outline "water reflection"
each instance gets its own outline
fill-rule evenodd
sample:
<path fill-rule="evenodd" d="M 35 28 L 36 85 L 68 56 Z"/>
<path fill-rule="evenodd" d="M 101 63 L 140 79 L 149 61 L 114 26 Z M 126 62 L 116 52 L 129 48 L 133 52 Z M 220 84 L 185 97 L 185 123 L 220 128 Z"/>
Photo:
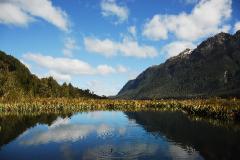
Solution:
<path fill-rule="evenodd" d="M 28 145 L 34 145 L 45 144 L 51 142 L 62 142 L 66 141 L 75 142 L 83 139 L 87 137 L 89 134 L 96 133 L 98 137 L 105 137 L 111 135 L 114 130 L 114 128 L 110 126 L 105 124 L 95 125 L 90 125 L 78 123 L 70 123 L 69 119 L 68 118 L 62 119 L 63 118 L 59 118 L 55 121 L 47 129 L 41 130 L 40 130 L 29 137 L 25 140 L 21 141 L 21 144 Z"/>
<path fill-rule="evenodd" d="M 78 113 L 74 115 L 59 115 L 17 116 L 0 116 L 0 125 L 3 127 L 0 133 L 1 137 L 1 141 L 0 159 L 204 159 L 236 159 L 240 150 L 240 134 L 239 130 L 231 130 L 230 124 L 227 128 L 222 125 L 218 126 L 212 124 L 205 120 L 194 121 L 182 113 L 174 112 L 117 112 L 98 111 L 86 113 Z M 236 123 L 232 128 L 236 128 Z"/>
<path fill-rule="evenodd" d="M 1 115 L 0 118 L 0 128 L 1 126 L 0 135 L 0 149 L 4 144 L 8 144 L 8 143 L 13 140 L 20 135 L 29 128 L 33 127 L 37 124 L 44 124 L 51 125 L 51 124 L 59 115 L 51 114 L 44 114 L 40 115 Z M 72 115 L 61 115 L 63 117 L 69 117 Z"/>
<path fill-rule="evenodd" d="M 126 142 L 119 144 L 115 144 L 101 145 L 94 148 L 92 148 L 88 150 L 84 153 L 83 159 L 90 159 L 88 160 L 97 159 L 115 159 L 119 158 L 128 159 L 136 159 L 140 157 L 152 155 L 156 154 L 157 148 L 158 150 L 158 145 L 156 144 L 140 143 L 131 143 Z"/>
<path fill-rule="evenodd" d="M 219 125 L 214 125 L 206 120 L 202 119 L 197 120 L 188 117 L 180 112 L 136 112 L 134 113 L 130 112 L 125 114 L 131 119 L 135 119 L 136 123 L 140 124 L 147 132 L 151 133 L 156 136 L 166 136 L 168 140 L 179 144 L 188 151 L 189 146 L 194 149 L 199 151 L 202 156 L 207 159 L 238 159 L 240 151 L 240 136 L 239 123 L 235 123 L 231 124 L 222 122 L 220 120 L 217 124 Z M 225 123 L 228 126 L 224 126 Z"/>

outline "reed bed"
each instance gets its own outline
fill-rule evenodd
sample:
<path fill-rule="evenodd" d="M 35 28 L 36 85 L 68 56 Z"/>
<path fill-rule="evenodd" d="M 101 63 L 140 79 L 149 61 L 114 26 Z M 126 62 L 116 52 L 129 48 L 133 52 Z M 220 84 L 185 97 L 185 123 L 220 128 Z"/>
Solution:
<path fill-rule="evenodd" d="M 178 100 L 124 100 L 102 99 L 84 99 L 52 98 L 33 98 L 35 99 L 30 99 L 19 102 L 8 102 L 0 101 L 0 114 L 30 114 L 51 113 L 72 113 L 85 111 L 106 110 L 134 111 L 145 111 L 152 110 L 156 111 L 160 110 L 164 110 L 181 111 L 188 114 L 214 118 L 218 119 L 235 120 L 240 120 L 240 99 L 220 99 L 216 98 L 208 99 L 200 99 Z"/>

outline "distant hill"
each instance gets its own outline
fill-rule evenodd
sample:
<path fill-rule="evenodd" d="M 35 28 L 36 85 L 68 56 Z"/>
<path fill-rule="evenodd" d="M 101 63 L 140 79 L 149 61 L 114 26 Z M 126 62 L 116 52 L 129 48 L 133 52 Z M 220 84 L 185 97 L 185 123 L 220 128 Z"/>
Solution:
<path fill-rule="evenodd" d="M 92 93 L 88 90 L 83 90 L 72 86 L 71 83 L 67 84 L 59 85 L 52 77 L 39 79 L 38 77 L 32 74 L 27 67 L 18 60 L 12 56 L 8 55 L 0 50 L 0 98 L 7 100 L 17 100 L 23 97 L 62 97 L 77 98 L 81 97 L 94 98 L 100 98 L 96 94 Z"/>
<path fill-rule="evenodd" d="M 116 97 L 126 99 L 144 99 L 177 98 L 207 97 L 215 96 L 230 97 L 240 97 L 240 30 L 234 36 L 226 33 L 220 33 L 204 41 L 194 50 L 187 49 L 177 56 L 168 59 L 165 63 L 150 67 L 143 72 L 135 79 L 128 82 L 120 91 Z"/>

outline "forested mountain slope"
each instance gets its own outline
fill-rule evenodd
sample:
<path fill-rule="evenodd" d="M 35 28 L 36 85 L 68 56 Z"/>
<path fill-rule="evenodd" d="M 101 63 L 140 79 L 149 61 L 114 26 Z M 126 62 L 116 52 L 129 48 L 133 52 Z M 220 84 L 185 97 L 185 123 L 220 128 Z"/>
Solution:
<path fill-rule="evenodd" d="M 143 72 L 135 79 L 128 82 L 120 91 L 116 97 L 126 99 L 144 99 L 177 98 L 206 97 L 214 96 L 231 97 L 240 97 L 240 30 L 236 34 L 232 35 L 225 33 L 220 33 L 204 41 L 194 50 L 187 49 L 177 56 L 168 59 L 165 63 L 147 68 L 144 72 Z"/>
<path fill-rule="evenodd" d="M 58 84 L 52 77 L 39 79 L 36 75 L 31 74 L 28 68 L 17 59 L 1 51 L 0 52 L 0 97 L 4 99 L 15 100 L 19 99 L 23 97 L 62 97 L 77 98 L 81 97 L 94 98 L 100 97 L 92 93 L 88 90 L 83 90 L 72 86 L 71 83 L 67 84 L 65 83 L 62 85 Z"/>

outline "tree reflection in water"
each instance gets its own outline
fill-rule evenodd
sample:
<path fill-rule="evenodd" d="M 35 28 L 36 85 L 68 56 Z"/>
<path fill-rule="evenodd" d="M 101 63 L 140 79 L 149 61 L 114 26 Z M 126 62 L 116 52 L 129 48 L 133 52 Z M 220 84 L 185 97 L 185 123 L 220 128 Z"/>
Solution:
<path fill-rule="evenodd" d="M 148 132 L 153 134 L 156 136 L 166 136 L 169 140 L 179 144 L 188 151 L 190 147 L 193 148 L 200 152 L 203 157 L 207 159 L 238 159 L 240 151 L 240 144 L 239 146 L 240 138 L 240 124 L 237 122 L 228 123 L 223 121 L 219 121 L 215 120 L 215 125 L 214 125 L 206 119 L 194 120 L 193 121 L 194 117 L 191 118 L 180 112 L 170 112 L 167 111 L 163 112 L 125 112 L 129 119 L 133 119 L 139 124 Z"/>
<path fill-rule="evenodd" d="M 181 112 L 165 111 L 153 112 L 155 111 L 141 112 L 94 111 L 96 112 L 85 112 L 73 114 L 65 114 L 61 115 L 53 114 L 31 115 L 0 115 L 0 122 L 1 129 L 0 136 L 0 143 L 1 147 L 0 152 L 0 158 L 10 159 L 14 158 L 23 159 L 33 158 L 56 159 L 111 159 L 115 158 L 134 159 L 170 159 L 174 158 L 187 159 L 237 159 L 240 152 L 240 128 L 239 123 L 202 119 L 194 117 L 189 117 Z M 17 154 L 10 154 L 13 150 Z"/>

